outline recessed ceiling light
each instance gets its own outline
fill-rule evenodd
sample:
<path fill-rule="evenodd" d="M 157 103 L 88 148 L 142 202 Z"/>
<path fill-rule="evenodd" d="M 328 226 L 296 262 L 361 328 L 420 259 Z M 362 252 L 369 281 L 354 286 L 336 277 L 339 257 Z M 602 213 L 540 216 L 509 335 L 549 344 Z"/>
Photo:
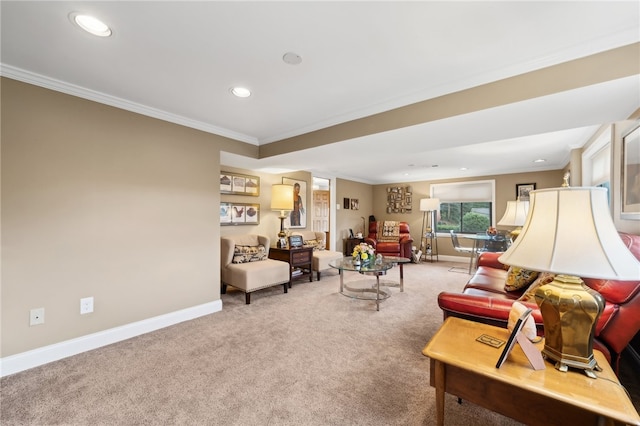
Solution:
<path fill-rule="evenodd" d="M 533 161 L 535 163 L 539 163 L 546 162 L 546 159 L 537 159 Z"/>
<path fill-rule="evenodd" d="M 112 35 L 111 29 L 104 23 L 98 19 L 92 16 L 76 13 L 75 12 L 70 15 L 72 22 L 91 34 L 101 37 L 108 37 Z"/>
<path fill-rule="evenodd" d="M 246 98 L 250 96 L 251 96 L 251 92 L 249 89 L 242 87 L 234 87 L 230 89 L 231 93 L 236 96 L 242 98 Z"/>
<path fill-rule="evenodd" d="M 293 52 L 288 52 L 283 55 L 283 61 L 288 64 L 293 65 L 297 65 L 301 63 L 303 58 L 299 55 Z"/>
<path fill-rule="evenodd" d="M 465 171 L 469 169 L 466 167 L 461 167 L 460 169 L 461 171 Z"/>

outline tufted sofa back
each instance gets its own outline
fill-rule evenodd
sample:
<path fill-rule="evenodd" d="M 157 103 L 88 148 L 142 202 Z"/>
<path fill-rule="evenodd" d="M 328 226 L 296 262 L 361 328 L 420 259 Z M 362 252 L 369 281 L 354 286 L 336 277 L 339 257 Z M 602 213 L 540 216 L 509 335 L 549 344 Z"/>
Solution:
<path fill-rule="evenodd" d="M 607 305 L 611 305 L 616 312 L 603 324 L 599 324 L 602 328 L 599 334 L 599 338 L 607 343 L 615 352 L 620 353 L 628 343 L 640 329 L 640 269 L 637 280 L 629 281 L 623 281 L 583 278 L 586 285 L 600 293 L 605 300 Z M 619 232 L 620 236 L 627 247 L 636 258 L 640 260 L 640 236 Z"/>

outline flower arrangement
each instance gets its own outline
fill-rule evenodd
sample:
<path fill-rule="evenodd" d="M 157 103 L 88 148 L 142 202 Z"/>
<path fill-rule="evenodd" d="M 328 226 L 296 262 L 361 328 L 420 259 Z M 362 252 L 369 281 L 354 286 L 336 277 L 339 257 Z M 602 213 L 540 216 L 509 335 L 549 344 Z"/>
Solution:
<path fill-rule="evenodd" d="M 364 263 L 368 263 L 370 260 L 375 258 L 375 249 L 370 245 L 366 243 L 360 243 L 354 247 L 352 255 L 354 259 L 361 259 Z"/>

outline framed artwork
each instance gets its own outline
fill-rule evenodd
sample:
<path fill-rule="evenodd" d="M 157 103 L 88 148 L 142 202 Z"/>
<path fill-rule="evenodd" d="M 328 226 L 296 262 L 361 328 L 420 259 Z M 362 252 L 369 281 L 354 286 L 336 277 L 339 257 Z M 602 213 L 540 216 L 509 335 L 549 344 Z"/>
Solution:
<path fill-rule="evenodd" d="M 345 209 L 349 209 L 350 207 L 350 199 L 348 198 L 343 198 L 343 208 Z"/>
<path fill-rule="evenodd" d="M 294 188 L 294 209 L 289 213 L 285 219 L 284 224 L 285 228 L 306 228 L 306 215 L 307 197 L 306 199 L 307 191 L 307 185 L 306 181 L 292 179 L 290 178 L 282 178 L 282 184 L 292 185 Z"/>
<path fill-rule="evenodd" d="M 527 183 L 525 184 L 516 184 L 516 199 L 518 199 L 521 201 L 529 201 L 529 193 L 537 188 L 535 183 Z"/>
<path fill-rule="evenodd" d="M 636 123 L 632 129 L 623 136 L 623 140 L 621 176 L 622 201 L 621 208 L 621 219 L 640 220 L 640 123 Z"/>
<path fill-rule="evenodd" d="M 220 202 L 220 225 L 252 225 L 259 224 L 259 219 L 260 205 L 258 204 L 228 202 Z"/>
<path fill-rule="evenodd" d="M 359 208 L 359 200 L 357 199 L 351 199 L 351 209 L 354 210 L 358 210 Z"/>
<path fill-rule="evenodd" d="M 220 192 L 224 194 L 259 196 L 260 192 L 260 178 L 256 176 L 245 175 L 241 174 L 226 172 L 220 172 Z"/>
<path fill-rule="evenodd" d="M 387 213 L 393 213 L 412 214 L 412 192 L 410 186 L 400 186 L 396 187 L 387 187 Z"/>

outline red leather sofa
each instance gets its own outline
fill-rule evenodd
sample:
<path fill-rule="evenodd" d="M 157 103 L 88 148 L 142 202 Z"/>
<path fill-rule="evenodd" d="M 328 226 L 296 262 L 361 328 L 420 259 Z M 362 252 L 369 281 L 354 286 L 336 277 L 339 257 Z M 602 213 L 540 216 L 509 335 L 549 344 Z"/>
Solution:
<path fill-rule="evenodd" d="M 504 288 L 508 267 L 498 261 L 499 253 L 486 252 L 479 256 L 477 270 L 466 285 L 462 293 L 441 292 L 438 297 L 438 303 L 444 314 L 444 318 L 455 316 L 506 328 L 511 306 L 527 289 L 508 293 Z M 619 281 L 583 278 L 586 285 L 599 292 L 606 301 L 604 310 L 597 323 L 594 341 L 594 349 L 601 350 L 617 373 L 621 353 L 640 329 L 640 272 L 637 281 Z M 622 240 L 636 258 L 640 259 L 640 236 L 620 232 Z M 524 305 L 533 309 L 532 313 L 539 335 L 544 335 L 543 323 L 541 314 L 535 302 L 523 302 Z"/>
<path fill-rule="evenodd" d="M 413 240 L 410 234 L 409 224 L 405 222 L 399 222 L 400 227 L 399 229 L 400 237 L 398 242 L 383 242 L 377 240 L 378 225 L 382 222 L 378 221 L 371 221 L 369 224 L 369 232 L 364 242 L 375 248 L 376 254 L 380 254 L 390 256 L 404 257 L 410 260 L 412 259 L 412 248 Z"/>

